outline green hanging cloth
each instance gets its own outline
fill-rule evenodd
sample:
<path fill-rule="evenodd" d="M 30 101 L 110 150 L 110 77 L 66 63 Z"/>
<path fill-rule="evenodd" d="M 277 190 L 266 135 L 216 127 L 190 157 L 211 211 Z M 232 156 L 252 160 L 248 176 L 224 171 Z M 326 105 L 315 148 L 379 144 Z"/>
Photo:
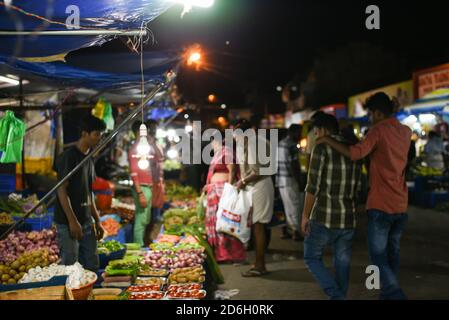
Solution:
<path fill-rule="evenodd" d="M 109 131 L 113 131 L 115 123 L 112 113 L 112 107 L 110 103 L 103 97 L 101 97 L 97 102 L 95 106 L 92 110 L 92 115 L 104 121 L 106 125 L 106 129 Z"/>
<path fill-rule="evenodd" d="M 112 131 L 114 128 L 115 123 L 112 112 L 112 107 L 110 102 L 106 101 L 103 117 L 103 121 L 107 124 L 106 125 L 108 131 Z"/>
<path fill-rule="evenodd" d="M 11 111 L 6 111 L 5 116 L 1 119 L 0 120 L 0 151 L 5 151 L 7 143 L 8 134 L 9 130 L 9 126 L 14 116 L 13 112 Z"/>
<path fill-rule="evenodd" d="M 3 153 L 0 159 L 0 163 L 22 163 L 22 154 L 25 132 L 25 123 L 19 119 L 17 119 L 12 111 L 7 111 L 5 117 L 0 120 L 0 149 Z"/>

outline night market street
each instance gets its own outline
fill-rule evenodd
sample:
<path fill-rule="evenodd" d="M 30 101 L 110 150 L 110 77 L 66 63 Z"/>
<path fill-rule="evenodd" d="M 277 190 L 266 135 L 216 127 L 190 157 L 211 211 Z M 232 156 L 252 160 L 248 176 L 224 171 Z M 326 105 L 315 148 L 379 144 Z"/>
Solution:
<path fill-rule="evenodd" d="M 328 300 L 348 300 L 377 307 L 362 310 L 372 316 L 378 311 L 384 319 L 381 301 L 417 300 L 424 313 L 437 313 L 434 307 L 422 308 L 423 304 L 449 303 L 449 58 L 448 23 L 449 1 L 406 2 L 402 1 L 258 0 L 0 0 L 0 307 L 4 300 L 113 300 L 130 318 L 139 313 L 124 301 L 160 302 L 163 319 L 173 316 L 164 301 L 183 304 L 176 316 L 214 317 L 210 305 L 230 306 L 219 315 L 237 315 L 248 320 L 259 314 L 285 319 L 292 314 L 288 308 L 277 308 L 290 299 L 295 314 L 330 312 L 333 318 L 360 316 L 344 303 L 332 308 L 300 308 L 301 304 L 326 304 Z M 403 320 L 405 311 L 417 314 L 403 303 L 395 310 Z M 156 308 L 145 306 L 143 315 L 152 317 Z M 112 308 L 96 308 L 104 316 Z"/>
<path fill-rule="evenodd" d="M 403 235 L 401 250 L 401 265 L 400 282 L 409 299 L 442 299 L 447 300 L 449 296 L 449 232 L 449 215 L 441 212 L 414 207 L 409 207 L 409 222 Z M 240 293 L 232 298 L 236 299 L 263 300 L 269 299 L 280 300 L 308 300 L 327 299 L 302 261 L 303 243 L 290 240 L 280 240 L 280 228 L 274 228 L 269 253 L 267 257 L 267 269 L 272 273 L 261 278 L 244 278 L 239 274 L 249 268 L 246 266 L 220 265 L 225 278 L 225 284 L 219 287 L 223 290 L 239 289 Z M 351 263 L 351 273 L 348 299 L 355 300 L 378 299 L 378 293 L 374 290 L 370 291 L 365 288 L 365 269 L 369 262 L 366 239 L 366 226 L 367 220 L 365 215 L 360 215 Z M 325 257 L 326 264 L 330 266 L 330 254 Z M 254 252 L 250 252 L 251 260 Z"/>

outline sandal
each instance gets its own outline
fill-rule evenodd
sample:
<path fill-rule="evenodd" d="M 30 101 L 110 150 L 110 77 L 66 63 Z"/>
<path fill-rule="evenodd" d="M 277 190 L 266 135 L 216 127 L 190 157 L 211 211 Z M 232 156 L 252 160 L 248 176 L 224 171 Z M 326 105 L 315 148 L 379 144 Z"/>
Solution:
<path fill-rule="evenodd" d="M 263 276 L 268 274 L 268 271 L 261 271 L 253 268 L 249 270 L 243 273 L 242 272 L 242 277 L 258 277 Z"/>

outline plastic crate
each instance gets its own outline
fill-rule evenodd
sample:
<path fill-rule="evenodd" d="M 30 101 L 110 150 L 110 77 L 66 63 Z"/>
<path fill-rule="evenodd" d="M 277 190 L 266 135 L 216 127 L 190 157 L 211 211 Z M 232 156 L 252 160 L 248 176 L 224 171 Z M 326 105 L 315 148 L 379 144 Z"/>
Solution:
<path fill-rule="evenodd" d="M 434 208 L 440 203 L 448 202 L 449 200 L 449 192 L 426 192 L 424 195 L 424 206 L 428 208 Z"/>
<path fill-rule="evenodd" d="M 125 248 L 118 251 L 110 253 L 109 255 L 102 253 L 99 254 L 99 265 L 100 269 L 105 269 L 107 265 L 108 265 L 110 261 L 123 259 L 126 253 L 126 248 Z"/>
<path fill-rule="evenodd" d="M 25 219 L 24 223 L 19 227 L 20 232 L 21 231 L 41 231 L 45 229 L 51 229 L 51 228 L 53 224 L 53 215 L 48 214 L 41 217 L 31 218 Z M 14 217 L 14 220 L 17 221 L 21 219 L 20 217 Z"/>
<path fill-rule="evenodd" d="M 4 174 L 0 174 L 0 194 L 8 195 L 11 193 L 15 192 L 16 188 L 16 176 L 14 175 Z"/>
<path fill-rule="evenodd" d="M 68 276 L 56 276 L 54 277 L 53 277 L 47 281 L 41 282 L 28 283 L 9 285 L 0 285 L 0 292 L 10 291 L 15 290 L 28 289 L 33 288 L 48 287 L 61 285 L 65 285 L 67 280 Z"/>
<path fill-rule="evenodd" d="M 124 228 L 120 228 L 117 235 L 108 237 L 103 240 L 105 241 L 109 241 L 114 240 L 122 244 L 124 244 L 126 243 L 126 239 L 125 232 L 123 229 Z"/>

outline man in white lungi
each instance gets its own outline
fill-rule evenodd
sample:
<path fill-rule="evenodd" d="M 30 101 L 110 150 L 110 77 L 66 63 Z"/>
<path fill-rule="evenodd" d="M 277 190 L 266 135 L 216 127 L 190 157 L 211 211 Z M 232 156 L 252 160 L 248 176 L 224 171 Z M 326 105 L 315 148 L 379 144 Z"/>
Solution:
<path fill-rule="evenodd" d="M 236 136 L 237 143 L 243 143 L 243 151 L 237 146 L 237 159 L 239 164 L 240 174 L 240 178 L 235 185 L 239 189 L 245 188 L 251 192 L 252 198 L 252 219 L 254 238 L 255 242 L 256 260 L 252 268 L 242 274 L 243 277 L 256 277 L 268 274 L 265 263 L 265 225 L 271 222 L 274 210 L 274 186 L 270 175 L 263 175 L 264 170 L 262 166 L 254 153 L 254 145 L 249 146 L 248 140 L 241 136 Z M 241 129 L 244 133 L 248 130 L 253 130 L 249 121 L 241 119 L 235 129 Z M 265 139 L 263 143 L 267 143 L 267 150 L 269 150 L 269 145 Z"/>

